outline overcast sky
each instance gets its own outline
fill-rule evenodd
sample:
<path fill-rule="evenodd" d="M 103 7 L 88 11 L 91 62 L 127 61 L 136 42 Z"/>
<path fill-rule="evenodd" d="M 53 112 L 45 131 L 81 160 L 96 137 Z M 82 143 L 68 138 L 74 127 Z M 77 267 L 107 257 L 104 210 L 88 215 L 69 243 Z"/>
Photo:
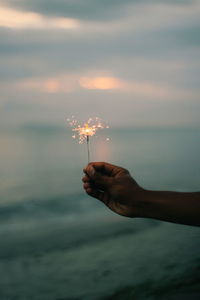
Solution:
<path fill-rule="evenodd" d="M 200 1 L 174 1 L 98 0 L 6 0 L 0 2 L 0 107 L 1 115 L 0 122 L 1 126 L 45 123 L 53 125 L 63 125 L 67 117 L 74 115 L 81 120 L 94 116 L 99 116 L 108 122 L 112 126 L 129 126 L 134 127 L 157 126 L 195 127 L 200 125 L 200 30 Z"/>

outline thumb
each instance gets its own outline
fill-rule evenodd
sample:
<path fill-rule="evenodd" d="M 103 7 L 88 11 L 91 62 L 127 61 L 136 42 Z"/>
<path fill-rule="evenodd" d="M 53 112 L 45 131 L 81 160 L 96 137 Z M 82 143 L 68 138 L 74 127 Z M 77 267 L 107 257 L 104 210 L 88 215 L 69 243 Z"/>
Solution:
<path fill-rule="evenodd" d="M 103 176 L 100 172 L 96 171 L 94 167 L 93 166 L 89 166 L 86 170 L 86 172 L 90 178 L 94 183 L 97 187 L 105 189 L 106 188 L 108 188 L 111 182 L 111 178 L 108 176 L 104 175 Z"/>

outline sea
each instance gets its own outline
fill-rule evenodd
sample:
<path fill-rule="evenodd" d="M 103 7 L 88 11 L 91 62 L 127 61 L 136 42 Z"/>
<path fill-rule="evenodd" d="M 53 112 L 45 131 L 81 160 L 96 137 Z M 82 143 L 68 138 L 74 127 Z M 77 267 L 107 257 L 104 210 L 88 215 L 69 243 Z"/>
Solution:
<path fill-rule="evenodd" d="M 116 215 L 101 203 L 85 194 L 82 185 L 83 168 L 87 165 L 87 147 L 71 137 L 72 133 L 69 128 L 42 124 L 0 129 L 0 238 L 1 242 L 0 253 L 0 300 L 63 300 L 144 299 L 200 299 L 200 232 L 198 227 L 172 224 L 166 222 L 143 219 L 130 219 Z M 190 192 L 200 190 L 200 128 L 110 128 L 100 131 L 98 135 L 90 139 L 90 161 L 105 161 L 128 169 L 136 181 L 144 188 L 154 190 L 166 190 Z M 132 266 L 129 265 L 133 253 L 134 259 Z M 153 267 L 158 264 L 157 269 Z"/>

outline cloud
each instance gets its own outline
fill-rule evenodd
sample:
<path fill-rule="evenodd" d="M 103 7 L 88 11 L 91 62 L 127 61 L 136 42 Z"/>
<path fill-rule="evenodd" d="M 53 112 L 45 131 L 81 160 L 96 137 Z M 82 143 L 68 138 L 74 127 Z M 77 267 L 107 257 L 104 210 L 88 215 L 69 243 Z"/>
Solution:
<path fill-rule="evenodd" d="M 120 79 L 115 77 L 102 76 L 103 72 L 99 71 L 100 76 L 98 76 L 98 71 L 96 76 L 90 77 L 83 75 L 74 73 L 68 74 L 61 74 L 50 77 L 35 77 L 27 79 L 14 80 L 12 84 L 13 89 L 20 91 L 29 91 L 39 93 L 71 93 L 77 91 L 81 89 L 96 90 L 107 90 L 122 89 L 122 90 L 126 89 L 127 83 Z M 2 87 L 9 89 L 11 85 L 9 84 L 6 88 L 5 82 Z"/>
<path fill-rule="evenodd" d="M 176 99 L 182 100 L 187 98 L 194 99 L 196 95 L 195 91 L 190 91 L 186 89 L 174 87 L 173 85 L 168 85 L 161 83 L 150 81 L 139 80 L 135 80 L 131 79 L 127 80 L 121 78 L 113 77 L 94 76 L 92 77 L 81 77 L 79 80 L 80 86 L 85 89 L 92 90 L 116 90 L 124 95 L 129 94 L 143 99 L 156 100 L 163 101 L 167 99 L 168 101 Z"/>
<path fill-rule="evenodd" d="M 79 112 L 87 117 L 88 113 L 99 112 L 109 118 L 115 106 L 117 114 L 123 112 L 124 119 L 131 124 L 130 112 L 134 111 L 141 123 L 149 117 L 149 107 L 154 104 L 154 117 L 158 118 L 156 111 L 160 105 L 167 105 L 176 112 L 173 116 L 178 118 L 178 106 L 183 102 L 188 104 L 180 106 L 186 116 L 189 105 L 195 104 L 199 108 L 199 43 L 196 37 L 199 26 L 200 5 L 198 1 L 106 1 L 89 0 L 81 1 L 77 0 L 55 1 L 38 0 L 30 1 L 4 1 L 4 9 L 8 9 L 10 16 L 3 15 L 8 24 L 0 29 L 1 40 L 0 47 L 0 69 L 2 110 L 7 108 L 10 115 L 10 120 L 17 119 L 21 122 L 30 118 L 35 121 L 44 118 L 44 114 L 54 118 L 55 114 L 51 111 L 56 111 L 57 117 L 56 121 L 60 120 L 64 111 Z M 63 30 L 62 19 L 78 22 L 76 27 Z M 13 12 L 20 13 L 14 21 L 20 24 L 8 25 L 16 18 L 11 18 Z M 161 123 L 165 113 L 162 108 L 160 118 Z M 119 123 L 119 118 L 113 114 L 113 118 Z M 9 120 L 6 114 L 3 120 Z M 144 115 L 142 120 L 139 115 Z"/>
<path fill-rule="evenodd" d="M 0 27 L 6 27 L 16 29 L 46 29 L 51 30 L 52 28 L 61 29 L 73 29 L 79 27 L 79 21 L 71 18 L 48 18 L 38 13 L 33 12 L 16 10 L 11 8 L 5 7 L 0 7 Z"/>
<path fill-rule="evenodd" d="M 125 98 L 130 99 L 130 98 L 144 100 L 149 102 L 154 101 L 164 102 L 165 101 L 169 102 L 174 100 L 179 101 L 187 100 L 194 101 L 198 99 L 198 93 L 197 89 L 192 89 L 185 87 L 179 87 L 169 83 L 153 81 L 154 80 L 146 80 L 126 79 L 121 77 L 113 76 L 111 72 L 98 70 L 93 71 L 89 71 L 84 74 L 78 73 L 59 74 L 47 77 L 34 77 L 26 79 L 15 80 L 11 83 L 7 84 L 5 82 L 0 85 L 3 94 L 8 94 L 12 95 L 17 93 L 19 95 L 27 95 L 31 99 L 31 95 L 37 95 L 37 98 L 33 97 L 31 102 L 49 103 L 42 95 L 56 94 L 57 95 L 70 94 L 76 97 L 77 94 L 82 94 L 84 100 L 86 96 L 90 100 L 94 95 L 92 91 L 96 91 L 95 97 L 99 92 L 104 92 L 104 96 L 106 97 L 112 92 L 117 100 L 116 94 L 121 95 Z M 88 92 L 87 96 L 84 94 L 84 90 Z M 108 101 L 114 102 L 110 98 Z M 59 100 L 58 104 L 63 102 Z"/>
<path fill-rule="evenodd" d="M 78 0 L 74 1 L 70 0 L 65 1 L 61 0 L 56 1 L 52 0 L 24 0 L 14 1 L 6 0 L 8 1 L 3 1 L 4 5 L 11 8 L 6 8 L 12 10 L 16 9 L 20 12 L 31 13 L 42 16 L 46 19 L 58 20 L 58 26 L 65 27 L 66 20 L 81 20 L 84 28 L 84 32 L 89 30 L 94 32 L 99 31 L 110 33 L 121 31 L 130 30 L 133 32 L 147 29 L 156 28 L 159 24 L 159 29 L 163 26 L 171 24 L 171 27 L 183 21 L 187 22 L 186 16 L 198 20 L 200 8 L 198 1 L 151 1 L 151 3 L 145 0 L 141 1 L 135 0 L 128 0 L 124 1 L 114 0 L 109 1 L 93 0 Z"/>
<path fill-rule="evenodd" d="M 83 20 L 89 20 L 87 19 L 94 20 L 101 19 L 105 20 L 112 19 L 118 17 L 122 14 L 123 8 L 128 4 L 132 4 L 142 2 L 138 0 L 124 0 L 126 1 L 114 0 L 107 1 L 105 0 L 65 0 L 67 1 L 59 0 L 56 1 L 52 0 L 19 0 L 15 1 L 11 0 L 4 0 L 3 3 L 10 6 L 21 10 L 38 12 L 48 16 L 58 16 L 82 19 Z"/>
<path fill-rule="evenodd" d="M 70 93 L 77 89 L 78 85 L 77 75 L 69 74 L 60 74 L 60 75 L 49 77 L 35 77 L 27 79 L 17 80 L 13 82 L 13 88 L 18 90 L 19 91 L 25 91 L 29 92 L 29 91 L 37 93 L 46 93 L 50 94 L 59 93 Z"/>
<path fill-rule="evenodd" d="M 8 5 L 16 8 L 21 10 L 38 12 L 45 15 L 50 16 L 61 16 L 73 18 L 77 18 L 83 20 L 103 20 L 103 21 L 116 19 L 126 15 L 128 9 L 132 8 L 138 5 L 141 6 L 149 4 L 149 0 L 123 0 L 125 1 L 117 0 L 78 0 L 56 0 L 58 1 L 50 0 L 3 0 L 4 5 Z M 162 4 L 167 4 L 171 6 L 188 6 L 188 7 L 197 1 L 183 0 L 161 0 L 159 2 L 162 6 Z M 151 1 L 150 5 L 158 4 L 159 3 L 155 0 Z"/>
<path fill-rule="evenodd" d="M 192 1 L 190 4 L 180 3 L 161 2 L 146 3 L 142 2 L 139 4 L 128 4 L 124 10 L 124 14 L 115 19 L 109 19 L 108 21 L 102 20 L 85 20 L 83 23 L 83 28 L 87 34 L 87 32 L 101 32 L 108 35 L 111 34 L 132 33 L 130 34 L 149 32 L 147 33 L 154 32 L 157 34 L 163 30 L 176 33 L 176 30 L 179 31 L 185 26 L 186 34 L 188 30 L 188 27 L 192 29 L 198 27 L 199 21 L 200 7 L 200 3 L 197 1 Z"/>

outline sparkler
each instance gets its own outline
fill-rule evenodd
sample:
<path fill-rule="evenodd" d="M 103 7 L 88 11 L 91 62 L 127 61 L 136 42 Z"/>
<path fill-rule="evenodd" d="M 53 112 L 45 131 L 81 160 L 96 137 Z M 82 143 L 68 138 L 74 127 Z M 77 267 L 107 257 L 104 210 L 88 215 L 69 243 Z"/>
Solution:
<path fill-rule="evenodd" d="M 74 133 L 72 136 L 74 139 L 78 137 L 79 141 L 79 144 L 83 144 L 86 140 L 87 147 L 87 151 L 88 163 L 90 162 L 90 149 L 89 144 L 90 146 L 89 140 L 90 142 L 90 137 L 94 136 L 99 129 L 109 128 L 109 126 L 105 125 L 102 123 L 100 118 L 96 117 L 95 119 L 89 118 L 86 123 L 85 123 L 82 125 L 80 125 L 76 119 L 72 115 L 72 119 L 67 119 L 67 122 L 68 120 L 70 126 L 73 127 L 72 130 Z M 108 141 L 109 139 L 110 138 L 105 139 Z"/>

